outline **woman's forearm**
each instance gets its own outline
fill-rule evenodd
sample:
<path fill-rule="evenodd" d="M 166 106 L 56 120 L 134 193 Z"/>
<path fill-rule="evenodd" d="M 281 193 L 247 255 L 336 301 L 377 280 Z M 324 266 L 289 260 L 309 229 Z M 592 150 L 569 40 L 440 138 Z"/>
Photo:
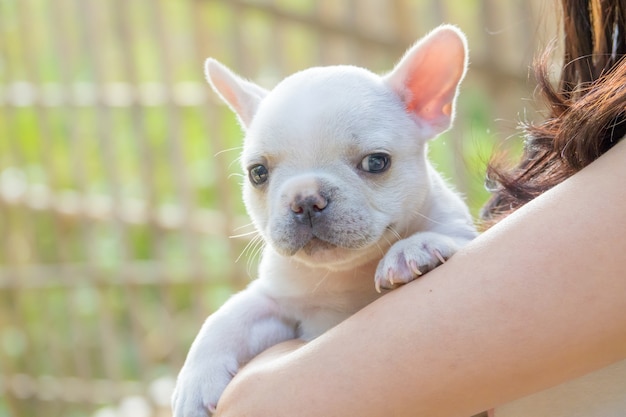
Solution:
<path fill-rule="evenodd" d="M 626 143 L 622 142 L 590 166 L 520 210 L 481 236 L 443 265 L 415 282 L 390 293 L 312 342 L 290 353 L 263 358 L 242 371 L 227 389 L 218 407 L 219 415 L 228 417 L 333 416 L 448 416 L 469 415 L 576 377 L 626 357 L 626 185 Z"/>

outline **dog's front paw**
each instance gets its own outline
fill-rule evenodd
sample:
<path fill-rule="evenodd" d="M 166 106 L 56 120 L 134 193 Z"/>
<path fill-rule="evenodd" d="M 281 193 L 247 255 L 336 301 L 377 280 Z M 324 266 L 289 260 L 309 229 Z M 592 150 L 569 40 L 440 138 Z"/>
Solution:
<path fill-rule="evenodd" d="M 219 359 L 206 357 L 211 362 L 200 366 L 185 365 L 178 376 L 175 389 L 172 398 L 172 405 L 173 417 L 203 417 L 212 416 L 216 409 L 217 403 L 225 388 L 237 371 L 238 365 L 234 357 L 230 357 Z"/>
<path fill-rule="evenodd" d="M 432 232 L 421 232 L 396 242 L 389 250 L 378 265 L 375 277 L 375 288 L 379 292 L 383 289 L 392 289 L 409 282 L 428 272 L 444 262 L 458 250 L 459 246 L 454 239 L 444 235 Z"/>

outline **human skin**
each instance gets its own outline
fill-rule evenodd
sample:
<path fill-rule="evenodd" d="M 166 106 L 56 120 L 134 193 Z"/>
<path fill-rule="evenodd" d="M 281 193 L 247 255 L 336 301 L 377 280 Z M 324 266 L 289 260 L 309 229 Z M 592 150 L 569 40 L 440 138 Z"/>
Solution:
<path fill-rule="evenodd" d="M 492 227 L 438 268 L 412 283 L 391 292 L 308 344 L 294 341 L 278 345 L 256 358 L 235 377 L 218 404 L 218 417 L 419 416 L 438 417 L 467 416 L 580 376 L 626 358 L 626 187 L 626 143 L 622 141 L 592 164 Z"/>

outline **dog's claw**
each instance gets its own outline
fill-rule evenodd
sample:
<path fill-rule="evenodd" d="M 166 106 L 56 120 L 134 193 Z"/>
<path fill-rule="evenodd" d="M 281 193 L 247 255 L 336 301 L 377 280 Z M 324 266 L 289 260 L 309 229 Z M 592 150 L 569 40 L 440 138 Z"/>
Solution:
<path fill-rule="evenodd" d="M 418 267 L 417 263 L 414 261 L 412 260 L 408 263 L 411 270 L 416 276 L 420 276 L 423 275 L 423 274 Z"/>
<path fill-rule="evenodd" d="M 442 255 L 439 250 L 435 249 L 433 249 L 433 253 L 438 259 L 442 264 L 446 262 L 446 260 Z"/>

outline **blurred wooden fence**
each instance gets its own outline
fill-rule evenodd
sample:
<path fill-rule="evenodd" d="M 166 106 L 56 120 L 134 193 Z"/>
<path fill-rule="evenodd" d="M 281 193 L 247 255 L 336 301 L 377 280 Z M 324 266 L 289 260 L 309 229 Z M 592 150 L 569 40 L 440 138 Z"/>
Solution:
<path fill-rule="evenodd" d="M 474 1 L 364 0 L 0 0 L 0 416 L 131 416 L 168 415 L 169 390 L 189 345 L 204 317 L 254 274 L 253 248 L 244 251 L 250 227 L 239 202 L 236 160 L 240 134 L 232 116 L 213 96 L 203 80 L 202 67 L 206 56 L 216 57 L 248 77 L 269 86 L 287 74 L 312 65 L 351 63 L 382 71 L 391 67 L 408 45 L 441 22 L 457 23 L 468 35 L 472 52 L 467 90 L 479 94 L 488 115 L 484 134 L 500 117 L 513 123 L 522 107 L 521 97 L 529 97 L 527 66 L 536 50 L 537 35 L 543 32 L 539 17 L 554 10 L 539 0 Z M 477 100 L 462 101 L 459 124 L 448 140 L 458 148 L 457 138 L 472 136 L 477 122 L 462 117 L 476 112 Z M 464 192 L 470 194 L 465 164 L 457 162 L 451 174 Z"/>

